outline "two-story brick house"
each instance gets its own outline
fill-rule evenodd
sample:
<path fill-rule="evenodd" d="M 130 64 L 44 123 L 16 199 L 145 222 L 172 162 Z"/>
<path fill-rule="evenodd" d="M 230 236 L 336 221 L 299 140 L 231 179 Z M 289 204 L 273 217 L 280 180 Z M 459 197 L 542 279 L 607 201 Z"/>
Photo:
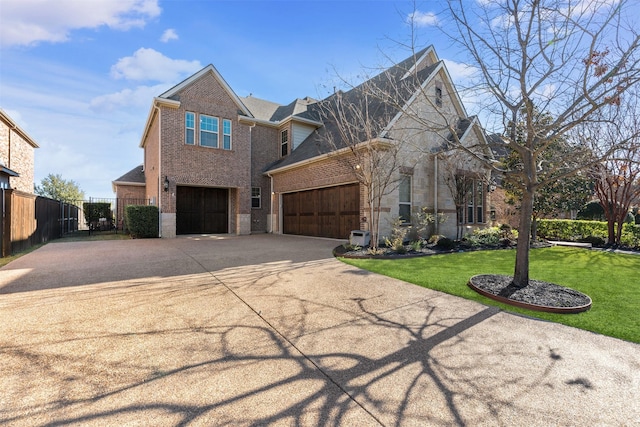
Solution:
<path fill-rule="evenodd" d="M 213 66 L 209 65 L 153 100 L 140 145 L 144 150 L 143 175 L 145 196 L 160 208 L 162 237 L 172 237 L 177 234 L 216 233 L 243 234 L 269 232 L 340 238 L 348 238 L 351 231 L 369 227 L 366 191 L 348 160 L 350 149 L 344 141 L 336 143 L 339 129 L 323 111 L 339 97 L 355 99 L 362 95 L 360 86 L 347 92 L 338 92 L 323 100 L 304 98 L 282 105 L 252 97 L 238 97 Z M 452 135 L 446 126 L 425 127 L 415 131 L 416 123 L 401 105 L 408 106 L 436 123 L 439 117 L 454 116 L 463 124 L 456 133 L 465 144 L 477 145 L 483 142 L 484 136 L 475 119 L 468 118 L 444 65 L 438 58 L 433 48 L 429 47 L 377 76 L 371 81 L 403 82 L 409 73 L 420 78 L 420 85 L 396 92 L 402 99 L 395 107 L 386 108 L 388 123 L 381 132 L 363 143 L 403 144 L 403 162 L 396 190 L 385 195 L 381 205 L 381 236 L 388 234 L 392 217 L 408 217 L 422 208 L 448 215 L 448 221 L 440 226 L 439 233 L 456 236 L 456 208 L 437 167 L 438 153 Z M 472 227 L 483 226 L 486 221 L 486 196 L 480 182 L 485 172 L 470 162 L 458 171 L 479 178 L 469 197 L 468 216 L 463 213 L 461 221 Z M 114 183 L 117 195 L 132 188 L 119 178 Z"/>

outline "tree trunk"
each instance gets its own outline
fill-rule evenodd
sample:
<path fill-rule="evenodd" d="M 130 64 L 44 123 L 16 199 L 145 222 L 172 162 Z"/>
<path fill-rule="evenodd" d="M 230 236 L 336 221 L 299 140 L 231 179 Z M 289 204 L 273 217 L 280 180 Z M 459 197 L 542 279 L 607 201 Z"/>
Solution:
<path fill-rule="evenodd" d="M 613 215 L 614 214 L 607 214 L 606 216 L 607 221 L 608 235 L 608 240 L 607 244 L 610 245 L 614 245 L 615 243 L 615 219 Z"/>
<path fill-rule="evenodd" d="M 527 189 L 523 193 L 523 197 L 521 203 L 520 221 L 518 229 L 518 233 L 515 268 L 513 281 L 512 283 L 514 287 L 523 288 L 529 284 L 529 256 L 532 220 L 533 208 L 533 192 Z"/>

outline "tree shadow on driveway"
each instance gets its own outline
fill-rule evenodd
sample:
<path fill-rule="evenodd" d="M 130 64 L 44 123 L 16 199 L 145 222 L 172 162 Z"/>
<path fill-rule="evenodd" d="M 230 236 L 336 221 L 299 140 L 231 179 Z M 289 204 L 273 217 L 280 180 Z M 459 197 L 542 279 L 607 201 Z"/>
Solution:
<path fill-rule="evenodd" d="M 600 376 L 581 369 L 562 334 L 550 338 L 534 329 L 530 319 L 517 318 L 491 308 L 373 274 L 363 276 L 352 274 L 356 270 L 334 259 L 272 260 L 215 269 L 195 255 L 191 260 L 202 268 L 176 274 L 136 275 L 129 280 L 6 294 L 0 301 L 0 351 L 2 355 L 0 421 L 12 425 L 230 425 L 237 426 L 286 425 L 316 426 L 401 425 L 504 425 L 513 420 L 529 425 L 601 422 L 613 411 L 603 397 L 608 391 Z M 630 364 L 607 368 L 606 364 L 586 364 L 622 381 L 635 381 Z M 576 378 L 592 387 L 575 387 Z M 622 400 L 635 397 L 620 390 Z M 628 411 L 614 421 L 629 419 Z"/>

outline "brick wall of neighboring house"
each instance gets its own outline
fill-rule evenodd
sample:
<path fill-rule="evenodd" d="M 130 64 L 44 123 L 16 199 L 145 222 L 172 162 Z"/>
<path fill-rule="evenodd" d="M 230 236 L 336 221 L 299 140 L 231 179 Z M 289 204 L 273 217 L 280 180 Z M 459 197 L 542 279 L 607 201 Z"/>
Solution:
<path fill-rule="evenodd" d="M 181 90 L 173 99 L 181 101 L 178 109 L 162 107 L 162 181 L 166 175 L 170 183 L 169 192 L 161 192 L 163 212 L 176 213 L 176 186 L 192 186 L 230 188 L 229 214 L 230 218 L 230 232 L 242 234 L 250 233 L 251 195 L 251 158 L 249 136 L 249 125 L 238 122 L 238 106 L 213 75 L 209 73 Z M 219 148 L 199 146 L 199 119 L 202 114 L 219 118 Z M 185 112 L 193 112 L 196 116 L 196 145 L 185 145 Z M 222 149 L 222 133 L 223 119 L 231 120 L 231 150 Z"/>
<path fill-rule="evenodd" d="M 270 213 L 271 205 L 271 179 L 264 174 L 265 167 L 279 158 L 280 149 L 279 140 L 280 130 L 276 128 L 257 125 L 251 129 L 251 157 L 252 161 L 251 170 L 251 186 L 260 188 L 261 195 L 260 208 L 251 208 L 251 229 L 252 233 L 270 232 L 273 226 Z"/>
<path fill-rule="evenodd" d="M 159 186 L 158 182 L 159 176 L 159 153 L 158 149 L 159 127 L 159 115 L 155 113 L 154 114 L 150 127 L 143 143 L 144 148 L 144 162 L 146 198 L 150 200 L 153 205 L 158 205 L 159 195 Z"/>
<path fill-rule="evenodd" d="M 135 185 L 121 185 L 116 185 L 116 198 L 121 199 L 147 199 L 146 191 L 145 186 Z"/>
<path fill-rule="evenodd" d="M 20 174 L 20 177 L 10 177 L 10 186 L 14 189 L 31 194 L 34 194 L 34 152 L 37 145 L 26 136 L 16 124 L 6 117 L 6 122 L 3 112 L 3 118 L 0 122 L 0 161 L 8 168 Z"/>

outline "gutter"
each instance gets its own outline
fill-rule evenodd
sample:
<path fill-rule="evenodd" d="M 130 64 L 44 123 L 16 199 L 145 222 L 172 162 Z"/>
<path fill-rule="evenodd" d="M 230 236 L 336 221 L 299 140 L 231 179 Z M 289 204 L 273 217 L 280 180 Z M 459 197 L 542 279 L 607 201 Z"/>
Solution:
<path fill-rule="evenodd" d="M 278 173 L 308 165 L 317 162 L 336 156 L 338 156 L 350 153 L 354 150 L 359 150 L 364 148 L 368 145 L 372 145 L 375 148 L 385 149 L 393 144 L 393 140 L 385 138 L 374 138 L 374 139 L 360 143 L 359 143 L 352 147 L 346 147 L 317 156 L 275 169 L 269 170 L 266 174 Z"/>

